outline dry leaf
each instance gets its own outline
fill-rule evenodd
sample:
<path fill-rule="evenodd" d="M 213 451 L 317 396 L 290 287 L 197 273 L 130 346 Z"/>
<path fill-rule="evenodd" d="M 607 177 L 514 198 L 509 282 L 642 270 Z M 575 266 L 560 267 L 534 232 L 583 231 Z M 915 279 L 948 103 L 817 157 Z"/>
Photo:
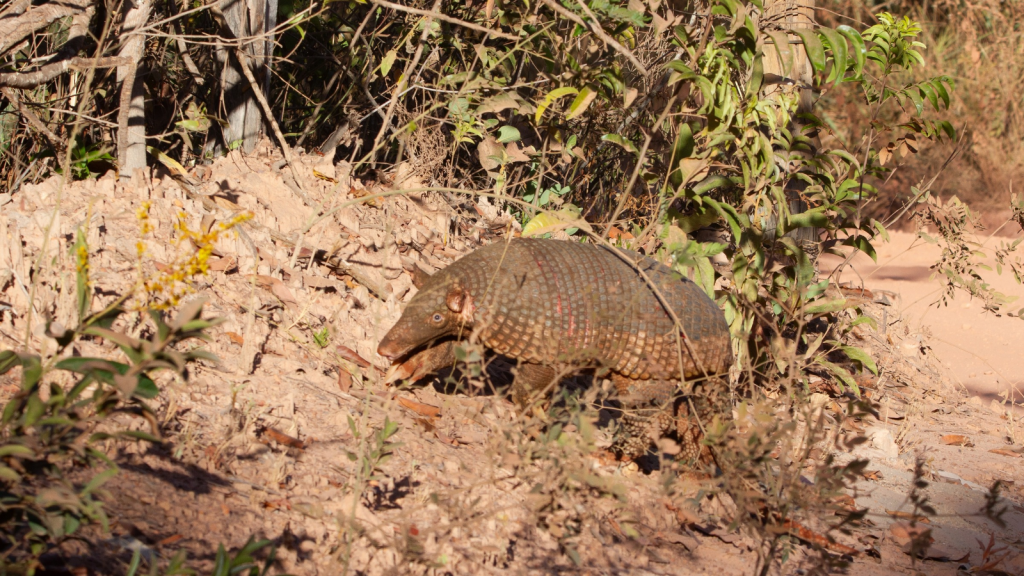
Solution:
<path fill-rule="evenodd" d="M 237 269 L 237 259 L 233 257 L 228 257 L 224 258 L 212 258 L 207 261 L 208 269 L 212 271 L 226 272 L 228 271 Z"/>
<path fill-rule="evenodd" d="M 303 274 L 303 283 L 306 288 L 332 288 L 338 292 L 342 292 L 342 283 L 336 280 L 329 278 L 323 278 L 307 274 Z"/>
<path fill-rule="evenodd" d="M 935 540 L 931 536 L 931 529 L 923 526 L 912 526 L 906 522 L 897 522 L 890 525 L 890 535 L 895 542 L 901 546 L 906 546 L 910 544 L 915 540 L 920 542 L 929 544 Z"/>
<path fill-rule="evenodd" d="M 860 551 L 851 547 L 841 544 L 811 530 L 792 520 L 787 520 L 782 523 L 784 528 L 788 530 L 790 534 L 808 543 L 820 546 L 831 551 L 852 556 L 860 554 Z"/>
<path fill-rule="evenodd" d="M 226 330 L 225 335 L 234 343 L 240 345 L 244 345 L 244 338 L 240 335 L 235 332 L 227 331 Z"/>
<path fill-rule="evenodd" d="M 424 404 L 402 397 L 397 397 L 399 404 L 411 411 L 420 415 L 432 418 L 440 417 L 441 412 L 440 408 L 430 405 Z"/>
<path fill-rule="evenodd" d="M 633 239 L 634 237 L 630 232 L 621 230 L 617 227 L 613 226 L 608 229 L 608 235 L 609 239 L 616 239 L 621 238 L 625 240 Z"/>
<path fill-rule="evenodd" d="M 352 376 L 345 370 L 339 368 L 338 373 L 338 379 L 337 383 L 340 391 L 347 394 L 351 388 L 352 382 Z"/>
<path fill-rule="evenodd" d="M 949 445 L 953 445 L 965 447 L 973 447 L 974 445 L 967 436 L 959 434 L 948 434 L 941 437 L 942 444 Z"/>
<path fill-rule="evenodd" d="M 521 150 L 514 141 L 506 146 L 506 155 L 507 153 L 509 163 L 518 162 L 526 162 L 530 161 L 530 157 Z"/>
<path fill-rule="evenodd" d="M 183 539 L 184 536 L 176 533 L 161 540 L 157 541 L 157 546 L 165 546 L 173 544 Z"/>
<path fill-rule="evenodd" d="M 504 152 L 504 147 L 493 138 L 493 136 L 488 136 L 479 143 L 477 147 L 478 161 L 483 168 L 488 171 L 496 170 L 499 166 Z"/>
<path fill-rule="evenodd" d="M 272 510 L 277 509 L 281 509 L 290 510 L 291 508 L 290 502 L 284 498 L 279 498 L 281 499 L 268 500 L 263 503 L 264 508 Z"/>
<path fill-rule="evenodd" d="M 996 448 L 998 449 L 990 449 L 989 452 L 992 453 L 1006 456 L 1011 457 L 1020 457 L 1020 454 L 1008 449 Z"/>
<path fill-rule="evenodd" d="M 281 280 L 270 276 L 262 275 L 255 275 L 256 284 L 265 289 L 267 289 L 283 303 L 288 306 L 294 307 L 298 305 L 297 301 L 288 288 Z"/>
<path fill-rule="evenodd" d="M 458 446 L 458 441 L 448 436 L 440 430 L 434 429 L 434 434 L 437 439 L 443 443 L 448 444 L 454 446 Z"/>
<path fill-rule="evenodd" d="M 305 449 L 305 443 L 299 440 L 281 432 L 271 427 L 267 427 L 264 432 L 269 438 L 280 444 L 301 450 Z"/>
<path fill-rule="evenodd" d="M 355 364 L 361 368 L 367 368 L 371 367 L 370 362 L 366 360 L 353 350 L 343 345 L 337 345 L 336 348 L 338 354 L 344 359 Z"/>

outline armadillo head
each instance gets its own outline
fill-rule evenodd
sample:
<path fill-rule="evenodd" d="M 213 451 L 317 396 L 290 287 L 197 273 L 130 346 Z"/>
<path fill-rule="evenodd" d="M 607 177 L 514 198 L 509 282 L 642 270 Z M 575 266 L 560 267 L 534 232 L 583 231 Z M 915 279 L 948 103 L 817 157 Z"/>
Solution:
<path fill-rule="evenodd" d="M 391 360 L 404 356 L 413 350 L 436 339 L 455 334 L 466 328 L 471 328 L 474 308 L 472 295 L 460 286 L 456 280 L 442 271 L 431 277 L 409 303 L 399 320 L 380 342 L 377 350 L 378 354 Z"/>

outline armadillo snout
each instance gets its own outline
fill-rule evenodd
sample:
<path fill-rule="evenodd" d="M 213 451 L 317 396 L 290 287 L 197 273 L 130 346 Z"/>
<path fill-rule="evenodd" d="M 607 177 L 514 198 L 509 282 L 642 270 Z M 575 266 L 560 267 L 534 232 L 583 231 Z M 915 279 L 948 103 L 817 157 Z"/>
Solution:
<path fill-rule="evenodd" d="M 393 361 L 404 353 L 404 351 L 398 342 L 389 337 L 390 333 L 389 332 L 380 343 L 377 350 L 378 355 Z"/>

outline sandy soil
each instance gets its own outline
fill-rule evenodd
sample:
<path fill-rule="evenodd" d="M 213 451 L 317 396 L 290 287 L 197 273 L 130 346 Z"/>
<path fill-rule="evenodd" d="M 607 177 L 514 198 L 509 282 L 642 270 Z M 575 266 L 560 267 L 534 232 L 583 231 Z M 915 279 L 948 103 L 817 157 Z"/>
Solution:
<path fill-rule="evenodd" d="M 412 271 L 433 271 L 503 232 L 509 217 L 482 201 L 454 208 L 433 194 L 393 196 L 370 205 L 352 201 L 366 190 L 422 187 L 414 169 L 385 184 L 352 181 L 346 166 L 323 157 L 302 156 L 297 183 L 289 171 L 275 168 L 281 156 L 265 143 L 254 156 L 229 155 L 194 175 L 205 198 L 187 196 L 173 179 L 160 171 L 125 185 L 110 178 L 74 184 L 63 191 L 43 270 L 34 270 L 58 195 L 57 180 L 23 188 L 13 199 L 0 198 L 0 304 L 1 347 L 18 347 L 29 332 L 33 349 L 52 349 L 53 342 L 25 325 L 29 281 L 37 281 L 39 306 L 67 325 L 73 325 L 74 291 L 64 288 L 75 267 L 66 252 L 78 226 L 87 221 L 98 306 L 129 288 L 134 278 L 139 206 L 148 200 L 155 230 L 145 241 L 155 262 L 174 260 L 174 215 L 183 211 L 192 230 L 208 211 L 222 220 L 241 207 L 255 213 L 248 239 L 223 239 L 213 271 L 195 286 L 209 300 L 207 315 L 226 317 L 209 347 L 223 362 L 197 367 L 188 385 L 164 377 L 159 408 L 166 444 L 108 446 L 122 472 L 108 485 L 107 509 L 115 521 L 109 534 L 92 531 L 62 551 L 67 564 L 91 574 L 121 574 L 133 548 L 162 559 L 187 549 L 196 567 L 209 571 L 217 544 L 237 549 L 253 534 L 277 543 L 279 568 L 294 574 L 376 574 L 577 573 L 600 574 L 750 574 L 756 564 L 756 544 L 748 534 L 729 533 L 703 503 L 684 511 L 663 496 L 667 479 L 695 495 L 701 481 L 668 470 L 640 473 L 636 467 L 589 457 L 574 425 L 554 442 L 539 442 L 544 429 L 520 424 L 509 401 L 494 395 L 449 394 L 432 385 L 392 390 L 379 385 L 385 363 L 374 354 L 377 343 L 412 294 Z M 847 570 L 849 574 L 956 574 L 959 566 L 978 574 L 993 557 L 982 552 L 990 537 L 1008 552 L 995 568 L 1024 575 L 1024 474 L 1020 458 L 1024 422 L 996 400 L 1012 383 L 1021 384 L 1022 320 L 981 314 L 978 304 L 957 297 L 948 308 L 930 308 L 929 248 L 906 250 L 913 237 L 899 233 L 881 250 L 880 267 L 858 258 L 841 280 L 859 281 L 888 303 L 865 303 L 881 326 L 864 340 L 877 356 L 883 374 L 867 390 L 880 407 L 879 418 L 856 422 L 851 432 L 867 434 L 872 440 L 838 459 L 869 458 L 871 474 L 850 492 L 870 513 L 841 543 L 858 551 Z M 925 495 L 937 513 L 925 523 L 935 541 L 926 559 L 913 561 L 905 550 L 915 458 L 926 459 Z M 304 235 L 303 246 L 336 251 L 344 258 L 344 271 L 309 261 L 282 242 L 318 214 L 331 212 Z M 399 424 L 392 455 L 370 479 L 360 468 L 385 420 Z M 986 489 L 1001 480 L 1004 527 L 981 515 Z M 798 544 L 776 573 L 800 574 L 813 566 L 806 546 Z M 112 356 L 114 348 L 85 340 L 74 349 L 75 354 Z M 579 477 L 623 495 L 622 501 L 580 487 Z M 0 381 L 0 401 L 19 389 L 11 377 Z M 606 427 L 594 432 L 598 448 L 611 441 Z M 313 336 L 324 329 L 330 342 L 321 348 Z M 1007 293 L 1022 293 L 1020 287 L 994 280 Z M 133 321 L 123 327 L 136 333 L 142 325 Z M 822 271 L 836 265 L 825 257 Z"/>
<path fill-rule="evenodd" d="M 982 301 L 960 293 L 946 303 L 936 303 L 942 294 L 942 287 L 930 268 L 941 256 L 941 247 L 927 242 L 912 233 L 893 233 L 889 243 L 880 246 L 877 264 L 861 253 L 852 262 L 852 269 L 843 270 L 840 280 L 871 289 L 889 291 L 898 295 L 896 306 L 913 330 L 926 334 L 934 355 L 947 370 L 951 378 L 969 397 L 978 396 L 986 406 L 994 400 L 1024 399 L 1024 319 L 993 314 L 984 310 Z M 997 275 L 992 254 L 1003 243 L 1008 243 L 1020 237 L 987 237 L 982 233 L 980 249 L 987 255 L 980 261 L 991 267 L 992 271 L 982 271 L 985 279 L 994 289 L 1004 294 L 1021 298 L 1007 306 L 1008 310 L 1016 311 L 1024 307 L 1024 287 L 1016 283 L 1009 270 Z M 825 255 L 820 264 L 823 270 L 831 270 L 841 261 L 837 256 Z"/>

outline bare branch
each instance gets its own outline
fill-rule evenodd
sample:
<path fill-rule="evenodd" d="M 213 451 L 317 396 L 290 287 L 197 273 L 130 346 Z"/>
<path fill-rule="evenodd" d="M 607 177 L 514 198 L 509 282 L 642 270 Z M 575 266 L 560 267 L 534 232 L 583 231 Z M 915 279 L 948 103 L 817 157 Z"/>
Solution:
<path fill-rule="evenodd" d="M 128 64 L 128 59 L 116 57 L 92 58 L 75 57 L 49 64 L 33 72 L 27 73 L 0 73 L 0 86 L 24 89 L 33 88 L 51 80 L 70 69 L 85 70 L 92 68 L 109 68 Z"/>
<path fill-rule="evenodd" d="M 578 0 L 578 2 L 593 21 L 593 23 L 588 25 L 582 18 L 562 6 L 555 0 L 541 0 L 556 12 L 583 27 L 589 29 L 605 43 L 630 61 L 633 65 L 641 74 L 646 75 L 647 70 L 634 54 L 619 43 L 606 32 L 601 26 L 592 12 L 587 8 L 583 2 Z"/>
<path fill-rule="evenodd" d="M 284 155 L 296 184 L 300 190 L 300 194 L 307 205 L 314 206 L 307 196 L 301 180 L 296 169 L 291 150 L 282 133 L 278 124 L 273 116 L 272 110 L 263 93 L 260 86 L 250 68 L 249 58 L 241 48 L 236 48 L 234 52 L 241 66 L 243 72 L 250 85 L 257 100 L 261 107 L 266 120 L 270 123 L 271 127 L 281 146 Z"/>
<path fill-rule="evenodd" d="M 16 3 L 0 17 L 0 54 L 4 53 L 10 48 L 32 33 L 46 27 L 56 20 L 85 11 L 88 5 L 88 0 L 73 0 L 65 2 L 49 3 L 26 10 L 30 2 L 20 1 Z"/>
<path fill-rule="evenodd" d="M 4 96 L 17 108 L 19 112 L 33 128 L 45 136 L 52 146 L 58 151 L 57 158 L 60 159 L 60 152 L 63 148 L 63 141 L 55 134 L 29 109 L 23 104 L 16 93 L 6 88 L 0 88 L 0 93 Z"/>
<path fill-rule="evenodd" d="M 518 37 L 513 35 L 445 15 L 437 11 L 424 10 L 405 6 L 384 0 L 372 0 L 374 4 L 394 10 L 422 16 L 427 16 L 469 29 L 486 33 L 493 37 L 500 38 L 512 41 L 519 41 Z"/>
<path fill-rule="evenodd" d="M 192 76 L 194 81 L 200 86 L 204 84 L 204 79 L 198 68 L 192 58 L 189 52 L 188 47 L 184 39 L 179 35 L 175 35 L 174 38 L 178 49 L 186 68 Z M 172 29 L 177 33 L 179 28 L 174 22 Z"/>

